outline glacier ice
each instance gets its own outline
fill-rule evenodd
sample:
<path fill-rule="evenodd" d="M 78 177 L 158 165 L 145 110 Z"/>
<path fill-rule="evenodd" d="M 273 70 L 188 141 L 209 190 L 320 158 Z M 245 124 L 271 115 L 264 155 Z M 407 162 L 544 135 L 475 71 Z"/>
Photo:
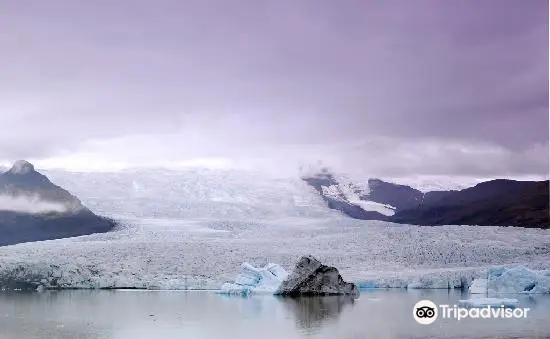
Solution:
<path fill-rule="evenodd" d="M 241 270 L 234 283 L 226 282 L 221 287 L 219 293 L 224 294 L 231 294 L 248 295 L 252 293 L 263 293 L 272 294 L 276 292 L 283 281 L 288 278 L 289 273 L 280 266 L 276 264 L 270 263 L 262 268 L 257 268 L 246 262 L 241 265 Z"/>
<path fill-rule="evenodd" d="M 294 218 L 270 220 L 155 220 L 129 220 L 126 226 L 109 233 L 0 247 L 0 288 L 15 283 L 28 284 L 32 287 L 63 288 L 218 289 L 224 281 L 234 281 L 234 271 L 244 260 L 256 267 L 263 267 L 268 261 L 279 263 L 283 269 L 291 269 L 300 255 L 309 252 L 328 264 L 337 267 L 348 280 L 358 283 L 359 287 L 396 288 L 459 288 L 467 286 L 476 278 L 485 277 L 492 266 L 506 264 L 510 266 L 520 262 L 532 269 L 549 269 L 550 257 L 545 253 L 535 253 L 529 248 L 545 242 L 547 238 L 538 230 L 528 236 L 524 229 L 484 228 L 457 226 L 430 227 L 404 226 L 395 227 L 382 222 L 353 221 L 337 218 L 330 219 Z M 477 237 L 485 238 L 484 247 L 476 244 Z M 514 235 L 521 234 L 525 242 L 518 242 Z M 485 246 L 488 238 L 496 243 L 491 247 Z"/>
<path fill-rule="evenodd" d="M 449 268 L 445 269 L 419 269 L 415 271 L 400 271 L 393 274 L 386 272 L 376 272 L 380 275 L 368 280 L 361 279 L 356 282 L 360 289 L 385 288 L 422 289 L 447 289 L 464 288 L 470 284 L 474 277 L 479 275 L 484 270 L 482 267 L 476 268 Z"/>
<path fill-rule="evenodd" d="M 517 299 L 505 298 L 472 298 L 465 300 L 459 300 L 457 306 L 465 308 L 483 308 L 487 307 L 496 308 L 500 308 L 502 305 L 506 308 L 515 308 L 519 307 L 519 302 Z"/>
<path fill-rule="evenodd" d="M 487 270 L 486 278 L 480 278 L 474 279 L 469 289 L 471 294 L 484 294 L 489 295 L 512 294 L 522 293 L 523 294 L 546 294 L 550 293 L 550 270 L 533 270 L 523 266 L 517 266 L 513 267 L 494 267 Z"/>
<path fill-rule="evenodd" d="M 471 294 L 487 294 L 487 284 L 488 280 L 484 278 L 478 278 L 473 280 L 469 288 L 470 295 Z"/>
<path fill-rule="evenodd" d="M 163 171 L 147 171 L 108 173 L 85 173 L 49 172 L 52 181 L 74 193 L 94 212 L 121 220 L 121 226 L 109 233 L 0 247 L 0 287 L 17 286 L 60 288 L 218 289 L 225 282 L 234 280 L 235 268 L 247 261 L 251 266 L 263 268 L 269 262 L 276 262 L 284 269 L 292 269 L 298 256 L 309 253 L 328 265 L 336 267 L 346 279 L 358 283 L 359 287 L 450 288 L 469 286 L 474 278 L 487 278 L 488 271 L 496 266 L 513 267 L 521 265 L 538 272 L 532 292 L 547 286 L 541 272 L 550 269 L 550 230 L 507 227 L 448 226 L 428 227 L 395 224 L 379 221 L 353 220 L 329 209 L 316 191 L 300 179 L 276 179 L 231 171 L 190 171 L 185 172 Z M 134 190 L 134 182 L 139 183 L 139 190 Z"/>
<path fill-rule="evenodd" d="M 487 294 L 528 293 L 550 293 L 550 270 L 532 270 L 523 266 L 517 266 L 519 267 L 505 268 L 496 268 L 489 270 L 488 274 L 487 289 Z"/>

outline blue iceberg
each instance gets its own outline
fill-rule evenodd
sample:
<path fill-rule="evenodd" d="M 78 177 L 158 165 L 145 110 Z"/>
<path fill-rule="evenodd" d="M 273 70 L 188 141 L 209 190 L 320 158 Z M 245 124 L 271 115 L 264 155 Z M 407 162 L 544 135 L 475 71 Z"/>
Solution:
<path fill-rule="evenodd" d="M 471 294 L 485 294 L 489 295 L 512 294 L 550 294 L 550 270 L 532 270 L 522 266 L 510 268 L 501 267 L 493 268 L 488 271 L 486 278 L 475 279 L 470 286 L 469 290 Z"/>
<path fill-rule="evenodd" d="M 261 268 L 257 268 L 246 262 L 241 265 L 241 270 L 234 282 L 226 282 L 221 287 L 219 293 L 223 294 L 240 295 L 249 295 L 253 293 L 258 294 L 274 294 L 279 288 L 282 282 L 287 279 L 289 274 L 279 265 L 270 263 Z"/>

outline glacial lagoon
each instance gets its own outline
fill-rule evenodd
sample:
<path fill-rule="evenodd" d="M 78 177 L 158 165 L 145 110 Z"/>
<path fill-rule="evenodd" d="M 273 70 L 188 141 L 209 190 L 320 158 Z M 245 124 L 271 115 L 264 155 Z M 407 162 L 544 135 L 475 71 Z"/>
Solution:
<path fill-rule="evenodd" d="M 458 300 L 468 298 L 462 292 L 454 290 L 423 290 L 409 291 L 394 289 L 362 290 L 361 296 L 355 300 L 344 297 L 318 297 L 287 299 L 267 295 L 243 297 L 219 295 L 212 291 L 71 290 L 60 291 L 0 293 L 0 339 L 29 339 L 33 338 L 82 339 L 154 339 L 177 338 L 212 339 L 232 338 L 253 339 L 260 338 L 295 339 L 300 338 L 337 339 L 361 339 L 370 338 L 387 339 L 412 338 L 550 338 L 550 296 L 516 296 L 522 307 L 531 308 L 528 317 L 523 319 L 438 319 L 431 325 L 420 325 L 412 318 L 413 306 L 420 300 L 427 299 L 439 304 L 456 304 Z"/>

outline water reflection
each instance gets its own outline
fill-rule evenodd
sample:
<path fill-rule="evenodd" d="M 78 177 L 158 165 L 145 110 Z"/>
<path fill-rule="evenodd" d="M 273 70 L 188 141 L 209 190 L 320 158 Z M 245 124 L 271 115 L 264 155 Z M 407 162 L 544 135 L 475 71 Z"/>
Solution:
<path fill-rule="evenodd" d="M 269 296 L 255 296 L 248 298 L 231 297 L 227 298 L 208 292 L 179 292 L 157 291 L 151 292 L 129 291 L 67 291 L 36 293 L 0 293 L 0 339 L 31 339 L 53 338 L 66 339 L 127 339 L 202 338 L 206 339 L 229 338 L 249 339 L 268 338 L 302 339 L 306 337 L 320 339 L 336 338 L 351 339 L 372 337 L 381 339 L 412 338 L 505 338 L 518 337 L 539 338 L 550 337 L 550 296 L 520 297 L 520 306 L 531 308 L 530 318 L 519 321 L 452 321 L 442 320 L 431 326 L 421 326 L 414 322 L 411 313 L 412 308 L 419 299 L 429 299 L 438 304 L 452 304 L 464 296 L 446 291 L 378 291 L 364 292 L 358 300 L 347 297 L 313 297 L 292 299 Z"/>
<path fill-rule="evenodd" d="M 88 292 L 88 297 L 80 298 L 85 295 L 80 294 L 78 299 L 81 303 L 77 312 L 71 312 L 74 308 L 74 300 L 71 296 L 76 291 L 69 291 L 62 293 L 53 291 L 44 293 L 22 292 L 0 293 L 0 339 L 47 338 L 70 339 L 108 339 L 109 323 L 98 323 L 91 320 L 95 312 L 93 303 L 92 292 Z"/>
<path fill-rule="evenodd" d="M 290 298 L 279 298 L 287 311 L 293 315 L 296 324 L 302 329 L 308 332 L 322 328 L 327 323 L 333 321 L 337 321 L 344 308 L 353 306 L 354 302 L 354 298 L 347 296 L 328 296 L 324 297 L 312 297 Z"/>

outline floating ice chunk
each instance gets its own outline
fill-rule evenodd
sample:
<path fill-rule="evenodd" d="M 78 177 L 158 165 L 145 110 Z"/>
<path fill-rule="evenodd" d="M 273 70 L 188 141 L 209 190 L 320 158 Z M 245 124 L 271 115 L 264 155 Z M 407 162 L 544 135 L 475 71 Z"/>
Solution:
<path fill-rule="evenodd" d="M 488 279 L 480 278 L 473 280 L 471 286 L 470 284 L 469 290 L 470 294 L 486 294 L 487 292 L 487 287 Z"/>
<path fill-rule="evenodd" d="M 543 270 L 539 271 L 520 266 L 519 267 L 509 268 L 500 268 L 490 269 L 488 273 L 487 286 L 487 292 L 489 295 L 502 294 L 525 293 L 550 293 L 550 270 Z"/>
<path fill-rule="evenodd" d="M 483 308 L 487 307 L 496 308 L 500 308 L 502 305 L 506 308 L 515 308 L 519 307 L 519 302 L 517 299 L 497 298 L 473 298 L 465 300 L 459 300 L 458 305 L 459 307 L 468 308 Z"/>
<path fill-rule="evenodd" d="M 257 268 L 246 262 L 241 265 L 241 270 L 234 283 L 226 282 L 221 287 L 219 293 L 226 294 L 233 294 L 248 295 L 254 293 L 259 293 L 272 294 L 277 291 L 282 282 L 288 277 L 288 273 L 280 266 L 276 264 L 270 263 L 262 268 Z"/>

